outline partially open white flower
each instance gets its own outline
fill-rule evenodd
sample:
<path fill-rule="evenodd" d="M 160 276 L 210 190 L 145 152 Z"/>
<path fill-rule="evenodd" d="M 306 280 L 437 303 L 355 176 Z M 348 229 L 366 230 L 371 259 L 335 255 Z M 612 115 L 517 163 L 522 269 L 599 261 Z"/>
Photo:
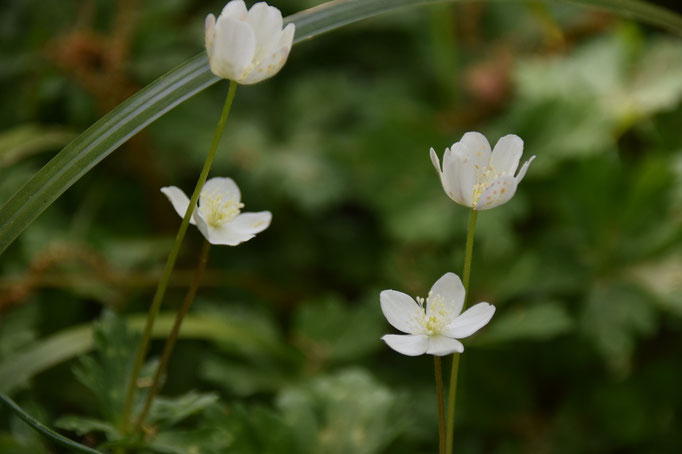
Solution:
<path fill-rule="evenodd" d="M 455 352 L 464 352 L 464 346 L 456 339 L 465 338 L 473 334 L 489 322 L 495 311 L 495 307 L 484 302 L 475 305 L 461 314 L 465 297 L 465 290 L 459 277 L 453 273 L 445 273 L 433 286 L 426 299 L 420 298 L 416 301 L 406 294 L 392 290 L 386 290 L 380 293 L 381 308 L 389 323 L 407 335 L 386 335 L 381 338 L 395 351 L 408 356 L 417 356 L 425 353 L 439 356 L 443 356 Z"/>
<path fill-rule="evenodd" d="M 492 151 L 489 143 L 483 135 L 477 132 L 467 132 L 460 141 L 445 150 L 442 169 L 437 155 L 433 148 L 430 149 L 431 160 L 439 174 L 443 188 L 448 196 L 457 203 L 479 211 L 493 208 L 503 204 L 510 200 L 516 192 L 517 186 L 524 177 L 530 164 L 535 159 L 534 155 L 525 163 L 515 177 L 523 150 L 523 141 L 516 135 L 506 135 L 499 140 Z"/>
<path fill-rule="evenodd" d="M 255 3 L 248 12 L 243 0 L 231 0 L 223 9 L 217 20 L 213 14 L 207 15 L 205 23 L 205 43 L 211 70 L 215 75 L 243 84 L 253 84 L 275 75 L 285 63 L 292 46 L 296 26 L 292 22 L 282 29 L 283 21 L 281 13 L 278 9 L 263 2 Z"/>
<path fill-rule="evenodd" d="M 240 213 L 244 205 L 240 202 L 241 196 L 239 188 L 231 178 L 213 178 L 206 181 L 199 198 L 199 202 L 189 222 L 197 227 L 211 244 L 235 246 L 252 238 L 258 233 L 264 230 L 269 226 L 272 216 L 269 211 L 250 213 Z M 168 198 L 179 215 L 184 218 L 190 201 L 183 191 L 174 186 L 161 188 L 161 190 Z"/>

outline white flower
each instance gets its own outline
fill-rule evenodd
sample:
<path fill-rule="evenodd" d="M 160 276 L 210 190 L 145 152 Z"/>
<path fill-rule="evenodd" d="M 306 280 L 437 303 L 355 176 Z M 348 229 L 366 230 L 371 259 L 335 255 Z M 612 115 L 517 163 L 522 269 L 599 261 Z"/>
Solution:
<path fill-rule="evenodd" d="M 425 353 L 439 356 L 443 356 L 455 352 L 464 352 L 464 346 L 456 339 L 469 337 L 488 323 L 495 312 L 495 307 L 485 302 L 477 304 L 462 313 L 465 296 L 465 290 L 459 277 L 453 273 L 445 273 L 433 286 L 426 300 L 418 297 L 416 301 L 406 294 L 392 290 L 386 290 L 380 293 L 381 308 L 389 323 L 399 330 L 409 334 L 401 335 L 386 335 L 381 338 L 395 351 L 408 356 L 417 356 Z"/>
<path fill-rule="evenodd" d="M 492 151 L 488 141 L 483 135 L 477 132 L 467 132 L 460 141 L 445 150 L 442 169 L 437 155 L 433 148 L 430 149 L 431 160 L 439 174 L 443 188 L 448 196 L 457 203 L 479 211 L 493 208 L 503 204 L 510 200 L 516 192 L 517 186 L 524 177 L 530 164 L 535 159 L 534 155 L 526 162 L 515 176 L 523 150 L 523 141 L 516 135 L 506 135 L 499 140 Z"/>
<path fill-rule="evenodd" d="M 205 18 L 205 43 L 211 70 L 215 75 L 243 84 L 253 84 L 275 75 L 285 63 L 292 46 L 295 29 L 293 22 L 282 29 L 283 23 L 281 12 L 276 8 L 261 2 L 254 4 L 248 12 L 242 0 L 229 1 L 216 21 L 212 13 Z"/>
<path fill-rule="evenodd" d="M 212 244 L 235 246 L 252 238 L 258 233 L 264 230 L 269 226 L 272 216 L 269 211 L 250 213 L 239 213 L 244 206 L 240 201 L 241 196 L 239 188 L 231 178 L 212 178 L 205 183 L 199 198 L 199 203 L 190 220 L 191 224 L 196 225 L 206 239 Z M 190 201 L 183 191 L 176 187 L 172 186 L 160 189 L 168 198 L 179 215 L 184 218 Z"/>

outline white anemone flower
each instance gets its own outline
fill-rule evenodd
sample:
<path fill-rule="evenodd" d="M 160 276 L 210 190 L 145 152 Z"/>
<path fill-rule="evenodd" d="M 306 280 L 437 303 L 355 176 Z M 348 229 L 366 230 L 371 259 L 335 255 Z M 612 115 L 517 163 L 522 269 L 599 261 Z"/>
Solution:
<path fill-rule="evenodd" d="M 190 223 L 197 226 L 207 241 L 215 245 L 226 245 L 235 246 L 252 238 L 258 233 L 266 229 L 270 224 L 272 216 L 269 211 L 246 213 L 241 213 L 241 209 L 245 206 L 240 202 L 241 196 L 239 188 L 231 178 L 216 178 L 208 179 L 202 189 L 198 205 L 193 214 Z M 177 213 L 183 218 L 188 208 L 190 200 L 181 189 L 171 186 L 160 189 L 169 199 Z"/>
<path fill-rule="evenodd" d="M 461 314 L 465 297 L 465 290 L 459 277 L 451 272 L 444 275 L 434 283 L 426 299 L 422 298 L 415 300 L 407 294 L 393 290 L 386 290 L 380 293 L 381 308 L 389 323 L 397 329 L 408 334 L 398 335 L 386 335 L 382 337 L 389 347 L 402 354 L 410 356 L 417 356 L 425 353 L 438 356 L 443 356 L 456 352 L 463 353 L 464 347 L 458 339 L 465 338 L 472 335 L 490 321 L 495 311 L 495 307 L 487 302 L 478 303 Z"/>
<path fill-rule="evenodd" d="M 234 0 L 228 2 L 217 19 L 210 13 L 205 19 L 205 43 L 211 70 L 215 75 L 243 84 L 253 84 L 275 75 L 282 67 L 286 61 L 292 46 L 296 26 L 292 22 L 283 28 L 282 14 L 278 9 L 263 2 L 255 3 L 248 12 L 243 0 Z"/>
<path fill-rule="evenodd" d="M 439 174 L 443 188 L 448 196 L 457 203 L 474 209 L 478 211 L 491 209 L 507 202 L 514 196 L 517 186 L 524 177 L 530 164 L 534 160 L 534 156 L 524 163 L 517 175 L 515 176 L 523 150 L 523 140 L 512 134 L 501 137 L 492 151 L 489 143 L 483 135 L 477 132 L 466 132 L 460 141 L 445 150 L 442 169 L 437 155 L 433 148 L 430 149 L 431 160 Z"/>

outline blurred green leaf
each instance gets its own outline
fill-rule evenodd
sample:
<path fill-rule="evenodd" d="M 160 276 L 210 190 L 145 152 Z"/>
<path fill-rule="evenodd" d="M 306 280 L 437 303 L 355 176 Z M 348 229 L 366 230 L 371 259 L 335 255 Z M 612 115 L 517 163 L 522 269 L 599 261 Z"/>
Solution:
<path fill-rule="evenodd" d="M 62 429 L 73 432 L 80 436 L 82 436 L 94 432 L 101 432 L 106 434 L 108 440 L 114 440 L 121 437 L 117 428 L 110 423 L 97 419 L 79 416 L 65 416 L 60 418 L 55 422 L 55 426 Z"/>
<path fill-rule="evenodd" d="M 194 392 L 190 392 L 180 396 L 172 398 L 158 396 L 154 401 L 148 419 L 149 422 L 157 423 L 168 426 L 174 425 L 202 411 L 217 402 L 218 398 L 217 394 L 201 394 Z"/>
<path fill-rule="evenodd" d="M 303 303 L 296 315 L 295 328 L 296 342 L 312 362 L 341 361 L 350 361 L 359 359 L 381 348 L 379 340 L 385 328 L 385 322 L 377 304 L 362 304 L 351 308 L 341 300 L 332 296 L 320 300 Z"/>
<path fill-rule="evenodd" d="M 99 413 L 104 420 L 110 422 L 115 426 L 119 426 L 122 413 L 126 387 L 134 362 L 138 341 L 138 335 L 130 333 L 125 324 L 113 312 L 105 311 L 103 315 L 94 325 L 94 345 L 95 355 L 82 357 L 78 366 L 74 369 L 74 373 L 80 382 L 90 390 L 97 401 Z"/>
<path fill-rule="evenodd" d="M 378 383 L 367 372 L 360 370 L 346 370 L 333 375 L 316 377 L 308 383 L 284 390 L 278 398 L 278 405 L 286 422 L 296 433 L 301 452 L 313 454 L 344 454 L 349 453 L 368 454 L 381 452 L 404 428 L 407 420 L 400 418 L 400 399 L 386 387 Z"/>
<path fill-rule="evenodd" d="M 606 360 L 609 367 L 618 374 L 625 375 L 630 371 L 631 364 L 630 360 L 635 348 L 636 340 L 642 336 L 650 335 L 657 325 L 657 319 L 651 299 L 639 289 L 631 285 L 617 282 L 609 282 L 594 286 L 581 316 L 581 326 L 584 331 L 595 343 L 597 348 Z"/>
<path fill-rule="evenodd" d="M 476 346 L 497 345 L 518 341 L 546 341 L 570 332 L 575 326 L 572 318 L 561 304 L 550 301 L 521 307 L 507 311 L 501 314 L 496 314 L 489 326 L 485 329 L 469 343 Z"/>
<path fill-rule="evenodd" d="M 22 159 L 38 153 L 56 148 L 61 148 L 74 138 L 76 134 L 61 128 L 47 127 L 31 124 L 25 124 L 13 128 L 0 133 L 0 169 L 7 167 Z"/>
<path fill-rule="evenodd" d="M 0 363 L 0 392 L 11 392 L 20 386 L 25 385 L 31 377 L 56 365 L 90 351 L 93 347 L 93 328 L 91 324 L 72 327 L 44 339 L 39 340 L 27 346 Z M 180 334 L 181 338 L 208 339 L 222 346 L 236 348 L 244 351 L 265 350 L 278 357 L 286 356 L 290 353 L 276 340 L 262 337 L 262 331 L 254 330 L 243 324 L 243 317 L 236 317 L 209 315 L 190 315 L 186 317 Z M 157 338 L 166 338 L 176 314 L 160 314 L 152 335 Z M 128 319 L 131 330 L 140 331 L 147 316 L 133 316 Z"/>

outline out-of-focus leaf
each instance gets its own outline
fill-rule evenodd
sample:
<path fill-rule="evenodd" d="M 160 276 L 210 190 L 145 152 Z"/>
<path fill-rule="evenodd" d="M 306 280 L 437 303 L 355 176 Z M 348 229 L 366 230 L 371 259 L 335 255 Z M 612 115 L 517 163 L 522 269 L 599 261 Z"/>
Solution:
<path fill-rule="evenodd" d="M 65 416 L 60 418 L 55 422 L 55 426 L 62 429 L 73 432 L 81 436 L 94 432 L 102 432 L 106 434 L 108 439 L 111 440 L 119 438 L 120 436 L 117 428 L 110 423 L 97 419 L 79 416 Z"/>
<path fill-rule="evenodd" d="M 652 333 L 657 325 L 657 321 L 653 303 L 641 290 L 633 286 L 615 282 L 601 284 L 594 287 L 587 301 L 581 317 L 581 325 L 583 330 L 595 343 L 597 348 L 614 372 L 623 375 L 628 373 L 630 368 L 630 360 L 638 338 Z"/>
<path fill-rule="evenodd" d="M 210 357 L 202 365 L 201 374 L 204 378 L 230 393 L 242 397 L 246 397 L 256 393 L 273 392 L 282 387 L 290 378 L 282 368 L 278 368 L 272 358 L 267 357 L 263 360 L 249 362 L 245 364 L 240 362 L 227 360 L 223 357 Z"/>
<path fill-rule="evenodd" d="M 627 274 L 633 282 L 640 284 L 650 292 L 657 297 L 655 301 L 663 310 L 682 317 L 682 254 L 677 252 L 667 256 L 635 266 L 628 270 Z"/>
<path fill-rule="evenodd" d="M 348 453 L 369 454 L 381 452 L 403 429 L 407 421 L 401 418 L 400 399 L 386 387 L 376 382 L 372 377 L 362 370 L 346 370 L 330 376 L 317 377 L 306 384 L 284 390 L 278 398 L 278 405 L 286 422 L 296 433 L 300 446 L 308 448 L 302 452 L 314 454 L 344 454 Z"/>
<path fill-rule="evenodd" d="M 61 128 L 45 127 L 38 125 L 28 124 L 18 126 L 10 130 L 4 131 L 0 133 L 0 169 L 7 167 L 22 159 L 44 151 L 56 148 L 61 148 L 74 138 L 76 134 Z"/>
<path fill-rule="evenodd" d="M 355 307 L 350 307 L 337 298 L 329 297 L 320 301 L 303 303 L 297 314 L 295 325 L 297 343 L 307 356 L 314 362 L 355 360 L 380 348 L 381 344 L 378 340 L 381 336 L 385 327 L 384 321 L 380 311 L 378 305 L 363 304 Z"/>
<path fill-rule="evenodd" d="M 499 345 L 516 341 L 545 341 L 570 332 L 574 328 L 574 323 L 571 317 L 561 304 L 551 301 L 543 303 L 536 303 L 531 306 L 522 306 L 504 313 L 495 315 L 487 328 L 483 330 L 481 334 L 468 343 L 474 345 Z"/>
<path fill-rule="evenodd" d="M 218 396 L 215 394 L 201 394 L 194 392 L 191 392 L 174 398 L 162 397 L 157 397 L 154 401 L 148 419 L 149 422 L 153 422 L 169 426 L 177 424 L 185 419 L 202 411 L 218 401 Z"/>
<path fill-rule="evenodd" d="M 229 448 L 216 454 L 228 453 L 241 454 L 283 454 L 290 453 L 307 454 L 311 453 L 309 443 L 299 446 L 295 437 L 295 430 L 287 425 L 282 416 L 271 409 L 258 406 L 247 408 L 239 404 L 234 406 L 224 415 L 218 415 L 214 424 L 226 430 L 230 438 Z"/>
<path fill-rule="evenodd" d="M 116 316 L 113 312 L 105 311 L 104 315 L 94 324 L 94 341 L 95 355 L 81 358 L 81 364 L 74 369 L 74 373 L 80 382 L 90 389 L 97 401 L 99 412 L 103 419 L 111 423 L 115 426 L 119 426 L 125 395 L 125 389 L 134 361 L 138 340 L 138 336 L 129 332 L 123 321 Z"/>
<path fill-rule="evenodd" d="M 24 348 L 0 363 L 0 392 L 11 392 L 18 387 L 27 385 L 31 377 L 53 366 L 90 351 L 93 347 L 92 333 L 93 329 L 91 323 L 69 328 L 61 332 L 40 340 Z M 242 351 L 252 351 L 262 349 L 278 357 L 287 357 L 291 352 L 285 349 L 278 340 L 262 337 L 262 331 L 253 330 L 247 325 L 243 325 L 243 318 L 218 317 L 214 314 L 208 315 L 197 315 L 189 314 L 184 321 L 180 336 L 186 338 L 210 340 L 222 346 L 236 348 Z M 160 314 L 153 332 L 154 337 L 166 338 L 175 317 L 174 314 Z M 144 325 L 146 316 L 133 316 L 127 319 L 132 330 L 140 331 Z"/>

